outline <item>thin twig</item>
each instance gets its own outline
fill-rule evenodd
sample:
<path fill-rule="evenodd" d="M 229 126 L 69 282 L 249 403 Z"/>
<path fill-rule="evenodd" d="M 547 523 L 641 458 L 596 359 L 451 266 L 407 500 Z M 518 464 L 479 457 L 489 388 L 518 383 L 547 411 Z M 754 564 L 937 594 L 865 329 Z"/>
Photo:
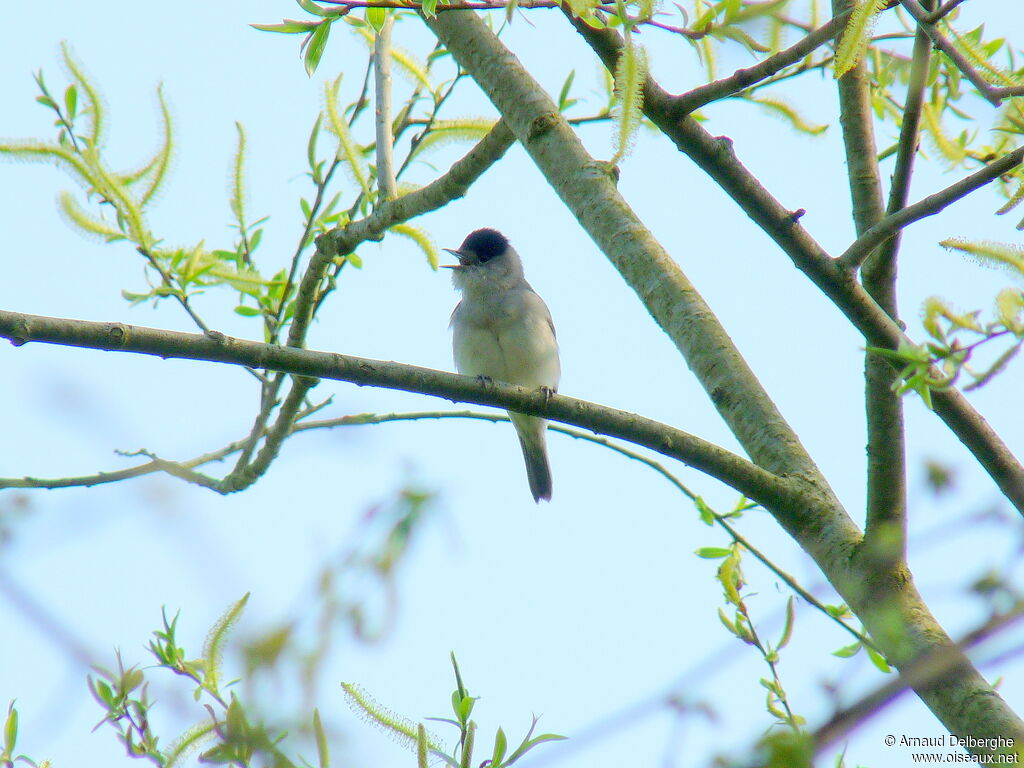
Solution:
<path fill-rule="evenodd" d="M 936 25 L 929 21 L 927 11 L 920 5 L 919 0 L 899 0 L 901 4 L 931 39 L 934 44 L 951 60 L 956 67 L 978 90 L 985 99 L 995 106 L 1000 106 L 1003 98 L 1014 94 L 1015 89 L 998 88 L 990 84 L 943 34 L 937 29 Z M 1020 91 L 1024 94 L 1024 86 Z"/>
<path fill-rule="evenodd" d="M 857 239 L 836 261 L 845 268 L 854 269 L 878 245 L 913 222 L 937 214 L 946 207 L 1015 168 L 1024 161 L 1024 147 L 1019 147 L 978 171 L 964 178 L 950 186 L 888 216 Z"/>
<path fill-rule="evenodd" d="M 681 117 L 711 102 L 739 92 L 777 73 L 800 60 L 837 35 L 849 14 L 848 10 L 819 27 L 792 46 L 773 55 L 748 68 L 739 69 L 731 75 L 701 86 L 671 99 L 672 109 L 676 116 Z"/>
<path fill-rule="evenodd" d="M 934 11 L 930 13 L 927 17 L 928 22 L 933 24 L 940 20 L 965 1 L 966 0 L 947 0 L 947 2 L 943 4 Z"/>

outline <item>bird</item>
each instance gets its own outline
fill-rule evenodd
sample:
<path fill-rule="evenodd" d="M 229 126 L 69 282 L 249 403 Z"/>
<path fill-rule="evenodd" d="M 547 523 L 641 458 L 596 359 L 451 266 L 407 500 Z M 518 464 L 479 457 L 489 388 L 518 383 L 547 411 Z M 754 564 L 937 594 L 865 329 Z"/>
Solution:
<path fill-rule="evenodd" d="M 463 296 L 450 317 L 455 365 L 460 374 L 541 389 L 550 394 L 557 390 L 561 372 L 558 346 L 551 314 L 546 304 L 525 279 L 521 258 L 505 235 L 494 229 L 482 228 L 471 232 L 457 249 L 443 249 L 458 258 L 458 263 L 444 266 L 452 270 L 453 284 Z M 546 419 L 507 411 L 517 432 L 525 461 L 529 486 L 535 502 L 552 499 L 552 480 L 546 445 Z"/>

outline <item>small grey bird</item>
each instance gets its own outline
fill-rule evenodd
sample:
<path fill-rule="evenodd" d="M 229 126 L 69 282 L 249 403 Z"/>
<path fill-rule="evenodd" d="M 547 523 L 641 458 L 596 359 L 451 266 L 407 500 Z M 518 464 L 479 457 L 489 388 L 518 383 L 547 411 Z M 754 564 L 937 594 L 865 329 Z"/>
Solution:
<path fill-rule="evenodd" d="M 556 389 L 560 378 L 560 364 L 553 322 L 547 306 L 526 280 L 520 258 L 505 236 L 493 229 L 483 228 L 470 233 L 458 249 L 444 249 L 458 258 L 458 265 L 445 265 L 453 270 L 453 283 L 463 296 L 451 317 L 454 357 L 458 372 L 464 375 L 484 377 L 531 388 Z M 552 482 L 546 447 L 546 419 L 508 412 L 518 434 L 525 460 L 530 489 L 535 500 L 551 500 Z"/>

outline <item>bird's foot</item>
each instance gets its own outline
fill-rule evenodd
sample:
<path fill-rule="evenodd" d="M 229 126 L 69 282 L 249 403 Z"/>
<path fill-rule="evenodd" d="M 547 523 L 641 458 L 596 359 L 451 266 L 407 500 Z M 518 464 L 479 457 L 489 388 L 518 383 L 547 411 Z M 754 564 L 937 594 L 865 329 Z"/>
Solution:
<path fill-rule="evenodd" d="M 551 387 L 543 385 L 538 389 L 543 393 L 545 400 L 545 404 L 550 401 L 551 397 L 555 394 L 555 390 Z"/>

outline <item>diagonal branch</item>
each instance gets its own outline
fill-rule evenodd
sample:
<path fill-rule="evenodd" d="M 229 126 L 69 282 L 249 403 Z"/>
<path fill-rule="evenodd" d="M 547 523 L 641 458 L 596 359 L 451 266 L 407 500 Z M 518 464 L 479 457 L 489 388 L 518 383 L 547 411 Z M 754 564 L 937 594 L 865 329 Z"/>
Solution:
<path fill-rule="evenodd" d="M 847 11 L 833 18 L 807 35 L 794 45 L 767 58 L 750 67 L 737 70 L 730 76 L 699 86 L 687 92 L 671 98 L 671 102 L 675 115 L 680 118 L 714 101 L 734 95 L 794 64 L 837 35 L 849 14 Z"/>
<path fill-rule="evenodd" d="M 865 351 L 864 362 L 867 460 L 865 552 L 877 562 L 879 569 L 891 569 L 893 564 L 906 562 L 906 447 L 902 397 L 891 387 L 898 376 L 892 365 L 877 355 Z M 878 223 L 885 214 L 874 129 L 874 118 L 871 100 L 871 82 L 866 62 L 863 57 L 837 81 L 840 117 L 855 228 L 858 236 Z M 897 260 L 879 254 L 876 248 L 860 273 L 864 289 L 893 320 L 898 321 L 896 290 Z M 831 0 L 834 14 L 850 13 L 855 5 L 854 0 Z"/>
<path fill-rule="evenodd" d="M 1024 86 L 1011 86 L 1001 87 L 992 85 L 982 75 L 938 29 L 930 17 L 929 11 L 923 7 L 918 0 L 899 0 L 900 3 L 914 19 L 922 30 L 930 37 L 932 41 L 953 63 L 960 72 L 974 85 L 984 98 L 994 106 L 1000 106 L 1003 99 L 1024 94 Z"/>
<path fill-rule="evenodd" d="M 685 154 L 707 173 L 813 282 L 861 332 L 870 345 L 896 350 L 901 343 L 911 343 L 900 328 L 853 278 L 850 264 L 907 224 L 930 215 L 1020 164 L 1024 158 L 1024 148 L 1019 148 L 953 186 L 887 218 L 864 234 L 844 255 L 847 259 L 833 259 L 799 223 L 797 214 L 783 206 L 736 157 L 730 139 L 712 136 L 693 118 L 675 119 L 671 106 L 671 96 L 650 77 L 644 89 L 644 114 Z M 999 436 L 956 389 L 933 393 L 933 409 L 985 469 L 1014 507 L 1024 515 L 1024 467 Z M 609 69 L 613 69 L 623 42 L 614 30 L 595 30 L 570 17 L 571 22 Z"/>
<path fill-rule="evenodd" d="M 766 507 L 804 502 L 802 492 L 792 484 L 720 447 L 685 432 L 635 414 L 560 395 L 494 382 L 481 383 L 478 379 L 415 366 L 241 340 L 215 333 L 204 335 L 182 333 L 128 325 L 44 317 L 0 310 L 0 335 L 18 345 L 33 341 L 112 351 L 131 352 L 165 358 L 200 360 L 275 370 L 298 377 L 321 378 L 420 393 L 458 401 L 506 408 L 585 428 L 643 446 L 683 462 L 722 481 Z M 169 472 L 182 466 L 168 461 L 159 468 Z M 236 489 L 222 486 L 213 489 L 227 493 Z M 191 476 L 184 479 L 208 485 Z"/>
<path fill-rule="evenodd" d="M 912 576 L 903 566 L 878 574 L 869 560 L 859 556 L 857 544 L 842 557 L 828 558 L 819 539 L 829 533 L 823 525 L 792 529 L 783 518 L 780 522 L 817 563 L 829 580 L 862 620 L 891 662 L 901 669 L 910 665 L 917 657 L 946 647 L 954 660 L 943 680 L 922 682 L 914 689 L 951 732 L 962 735 L 987 736 L 1008 735 L 1024 743 L 1024 723 L 949 639 L 913 586 Z M 787 254 L 873 344 L 895 349 L 904 338 L 901 330 L 854 279 L 851 272 L 835 262 L 799 224 L 798 216 L 784 208 L 736 158 L 730 140 L 712 137 L 693 118 L 673 118 L 670 96 L 650 77 L 644 88 L 644 113 L 731 196 L 737 203 Z M 993 430 L 955 390 L 935 394 L 936 411 L 979 460 L 1011 502 L 1024 512 L 1024 469 Z M 565 14 L 610 70 L 614 68 L 623 44 L 615 30 L 595 30 Z M 835 521 L 835 507 L 815 510 L 816 515 Z"/>
<path fill-rule="evenodd" d="M 1014 169 L 1024 161 L 1024 147 L 1019 147 L 948 187 L 896 212 L 892 213 L 858 237 L 837 260 L 843 268 L 854 268 L 879 245 L 914 222 L 937 214 L 950 205 Z"/>

